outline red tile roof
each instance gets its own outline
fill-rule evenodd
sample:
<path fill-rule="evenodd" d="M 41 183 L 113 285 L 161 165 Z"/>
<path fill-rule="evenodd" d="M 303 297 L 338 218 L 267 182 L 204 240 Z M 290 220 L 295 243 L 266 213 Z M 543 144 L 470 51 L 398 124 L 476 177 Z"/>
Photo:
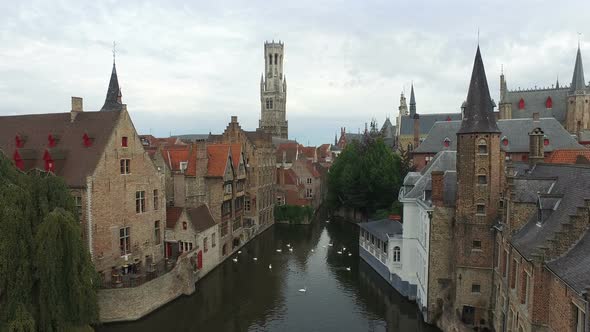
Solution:
<path fill-rule="evenodd" d="M 296 159 L 299 144 L 294 142 L 295 143 L 285 143 L 278 145 L 277 149 L 276 150 L 276 162 L 278 163 L 282 163 L 283 159 L 283 151 L 286 155 L 286 162 L 289 163 L 293 163 Z"/>
<path fill-rule="evenodd" d="M 207 146 L 208 161 L 207 170 L 207 175 L 213 177 L 223 177 L 228 163 L 229 154 L 230 150 L 230 145 L 224 144 L 212 144 Z"/>
<path fill-rule="evenodd" d="M 174 228 L 180 217 L 183 211 L 183 208 L 179 207 L 167 207 L 166 210 L 166 227 L 169 228 Z"/>
<path fill-rule="evenodd" d="M 196 176 L 196 164 L 197 144 L 193 145 L 179 145 L 167 146 L 162 148 L 161 152 L 166 164 L 170 167 L 171 171 L 177 172 L 181 171 L 180 166 L 180 162 L 188 162 L 187 167 L 184 173 L 189 176 Z"/>
<path fill-rule="evenodd" d="M 565 164 L 590 164 L 590 149 L 576 149 L 572 150 L 555 150 L 544 160 L 548 163 Z"/>
<path fill-rule="evenodd" d="M 316 148 L 314 147 L 305 147 L 301 145 L 299 147 L 300 154 L 301 152 L 307 158 L 313 160 L 315 159 Z"/>

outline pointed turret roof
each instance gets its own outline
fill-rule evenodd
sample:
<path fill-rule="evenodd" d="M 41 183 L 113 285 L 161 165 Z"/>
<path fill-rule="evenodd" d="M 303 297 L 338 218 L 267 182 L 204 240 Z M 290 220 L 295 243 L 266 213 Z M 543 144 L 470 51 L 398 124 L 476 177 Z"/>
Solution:
<path fill-rule="evenodd" d="M 494 103 L 490 96 L 487 80 L 479 46 L 478 46 L 476 54 L 469 88 L 465 108 L 463 120 L 458 134 L 467 133 L 495 133 L 500 132 L 497 126 L 495 117 L 493 113 Z"/>
<path fill-rule="evenodd" d="M 416 106 L 415 95 L 414 91 L 413 82 L 411 86 L 410 107 L 410 116 L 413 117 L 416 115 Z"/>
<path fill-rule="evenodd" d="M 121 99 L 121 92 L 118 81 L 115 62 L 113 60 L 113 64 L 111 76 L 104 104 L 100 111 L 122 111 L 123 105 Z"/>
<path fill-rule="evenodd" d="M 585 84 L 583 68 L 581 56 L 581 52 L 578 44 L 577 56 L 576 54 L 576 59 L 572 81 L 570 89 L 570 92 L 573 93 L 577 91 L 581 91 L 585 90 L 586 86 Z"/>

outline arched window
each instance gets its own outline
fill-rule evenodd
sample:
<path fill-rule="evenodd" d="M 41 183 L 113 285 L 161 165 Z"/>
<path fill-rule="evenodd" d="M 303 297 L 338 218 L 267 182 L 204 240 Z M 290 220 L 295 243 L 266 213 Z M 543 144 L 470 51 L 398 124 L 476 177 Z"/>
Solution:
<path fill-rule="evenodd" d="M 183 222 L 182 225 L 183 230 L 187 230 L 187 226 L 188 226 L 187 222 Z"/>
<path fill-rule="evenodd" d="M 275 65 L 279 64 L 278 63 L 278 55 L 276 52 L 274 56 L 275 61 Z"/>
<path fill-rule="evenodd" d="M 447 148 L 450 147 L 451 140 L 447 137 L 446 137 L 443 142 L 443 146 Z"/>
<path fill-rule="evenodd" d="M 478 154 L 487 154 L 488 152 L 487 147 L 487 143 L 485 139 L 480 139 L 478 142 Z"/>
<path fill-rule="evenodd" d="M 395 246 L 393 250 L 393 261 L 396 262 L 400 262 L 401 260 L 401 250 L 399 246 Z"/>
<path fill-rule="evenodd" d="M 485 215 L 486 213 L 486 211 L 485 202 L 481 201 L 476 204 L 476 215 Z"/>
<path fill-rule="evenodd" d="M 547 97 L 545 104 L 545 105 L 547 109 L 551 109 L 552 107 L 552 99 L 551 97 Z"/>
<path fill-rule="evenodd" d="M 525 108 L 525 102 L 523 98 L 521 98 L 518 105 L 518 108 L 521 110 Z"/>
<path fill-rule="evenodd" d="M 269 65 L 272 65 L 272 54 L 270 54 L 269 57 Z"/>

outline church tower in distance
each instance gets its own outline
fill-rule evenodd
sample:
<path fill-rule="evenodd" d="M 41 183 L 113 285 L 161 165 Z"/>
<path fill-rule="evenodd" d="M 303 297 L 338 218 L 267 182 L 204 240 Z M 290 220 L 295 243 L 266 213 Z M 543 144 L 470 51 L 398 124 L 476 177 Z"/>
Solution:
<path fill-rule="evenodd" d="M 286 119 L 286 79 L 283 73 L 284 42 L 265 42 L 264 47 L 264 51 L 265 71 L 261 78 L 260 86 L 261 108 L 261 116 L 259 124 L 259 128 L 275 137 L 288 139 L 288 122 Z"/>

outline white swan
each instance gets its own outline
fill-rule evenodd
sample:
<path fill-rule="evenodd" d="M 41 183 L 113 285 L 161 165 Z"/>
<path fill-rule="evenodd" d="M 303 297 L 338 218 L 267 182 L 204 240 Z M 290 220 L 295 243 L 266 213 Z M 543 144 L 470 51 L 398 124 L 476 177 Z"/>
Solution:
<path fill-rule="evenodd" d="M 255 261 L 259 260 L 255 257 L 252 259 Z"/>
<path fill-rule="evenodd" d="M 289 247 L 292 245 L 288 244 L 285 246 Z"/>
<path fill-rule="evenodd" d="M 293 252 L 293 248 L 289 248 L 289 251 L 292 252 Z"/>
<path fill-rule="evenodd" d="M 277 249 L 277 250 L 275 251 L 279 253 L 283 251 L 281 249 Z"/>
<path fill-rule="evenodd" d="M 333 245 L 333 243 L 329 243 L 328 246 L 332 247 Z"/>
<path fill-rule="evenodd" d="M 301 292 L 305 293 L 307 290 L 306 291 L 306 286 L 303 287 L 305 288 L 299 289 L 299 292 Z"/>
<path fill-rule="evenodd" d="M 351 268 L 349 267 L 346 268 L 347 271 L 351 271 Z"/>
<path fill-rule="evenodd" d="M 352 253 L 349 252 L 348 255 L 349 257 L 352 256 Z"/>
<path fill-rule="evenodd" d="M 346 247 L 344 247 L 343 246 L 342 251 L 346 251 Z"/>
<path fill-rule="evenodd" d="M 324 246 L 323 244 L 322 248 L 326 248 L 325 244 Z"/>
<path fill-rule="evenodd" d="M 241 254 L 243 252 L 239 251 L 238 250 L 238 254 Z"/>
<path fill-rule="evenodd" d="M 272 265 L 270 263 L 268 267 L 270 269 L 272 269 Z"/>
<path fill-rule="evenodd" d="M 237 263 L 238 261 L 238 259 L 236 258 L 234 258 L 232 259 L 234 263 Z"/>
<path fill-rule="evenodd" d="M 311 252 L 314 252 L 314 249 L 311 249 Z"/>
<path fill-rule="evenodd" d="M 330 221 L 328 220 L 324 221 L 327 223 L 330 223 Z"/>
<path fill-rule="evenodd" d="M 337 251 L 337 254 L 341 255 L 343 253 L 341 251 Z"/>

